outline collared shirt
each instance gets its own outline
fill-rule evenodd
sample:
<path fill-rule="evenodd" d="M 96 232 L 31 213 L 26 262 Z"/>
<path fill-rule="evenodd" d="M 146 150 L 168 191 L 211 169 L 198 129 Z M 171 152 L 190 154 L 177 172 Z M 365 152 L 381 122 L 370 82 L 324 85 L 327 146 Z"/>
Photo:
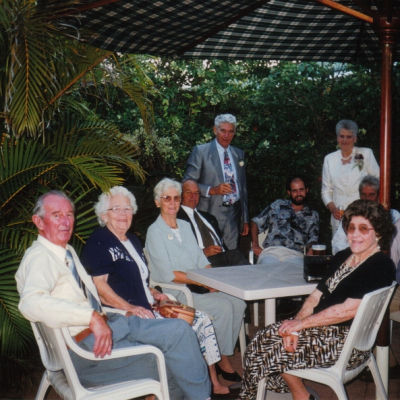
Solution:
<path fill-rule="evenodd" d="M 33 322 L 42 322 L 51 328 L 69 327 L 70 333 L 74 336 L 89 326 L 93 311 L 87 299 L 75 279 L 65 261 L 66 249 L 52 243 L 45 238 L 39 235 L 37 240 L 27 249 L 16 274 L 17 287 L 20 297 L 19 309 L 26 318 Z M 81 278 L 86 273 L 73 248 L 67 244 L 67 248 L 71 253 Z M 84 279 L 85 285 L 89 286 L 92 292 L 97 293 L 91 278 Z"/>
<path fill-rule="evenodd" d="M 232 168 L 233 173 L 235 178 L 235 182 L 237 182 L 237 177 L 235 165 L 232 153 L 229 145 L 227 149 L 224 148 L 220 145 L 216 139 L 215 140 L 218 153 L 221 165 L 222 174 L 224 175 L 224 154 L 226 149 L 227 151 L 227 152 L 231 162 Z M 240 198 L 240 195 L 239 188 L 238 184 L 236 184 L 237 196 L 237 202 Z M 209 191 L 211 187 L 209 187 L 207 191 L 207 197 L 209 197 Z M 224 199 L 225 201 L 225 197 L 224 195 Z"/>
<path fill-rule="evenodd" d="M 194 211 L 196 211 L 197 213 L 197 209 L 193 210 L 192 208 L 182 205 L 181 206 L 183 209 L 188 215 L 195 229 L 196 235 L 198 242 L 200 248 L 203 249 L 205 248 L 197 223 L 195 220 L 194 215 Z M 198 212 L 200 218 L 215 235 L 218 239 L 218 236 L 214 229 L 204 217 Z M 216 242 L 215 238 L 213 236 L 214 244 L 222 247 L 220 243 Z"/>
<path fill-rule="evenodd" d="M 340 223 L 336 232 L 332 240 L 332 254 L 335 255 L 336 253 L 349 247 L 349 244 L 346 233 L 344 230 L 342 226 L 342 221 L 340 221 Z M 393 209 L 390 210 L 390 211 L 393 223 L 396 223 L 400 218 L 400 214 L 397 210 Z"/>
<path fill-rule="evenodd" d="M 251 220 L 258 225 L 259 233 L 268 230 L 268 234 L 263 243 L 264 248 L 271 246 L 282 246 L 296 251 L 303 252 L 305 246 L 309 243 L 318 243 L 319 227 L 319 214 L 314 210 L 312 210 L 305 204 L 302 210 L 295 212 L 292 206 L 291 200 L 277 200 L 266 208 L 256 217 Z"/>

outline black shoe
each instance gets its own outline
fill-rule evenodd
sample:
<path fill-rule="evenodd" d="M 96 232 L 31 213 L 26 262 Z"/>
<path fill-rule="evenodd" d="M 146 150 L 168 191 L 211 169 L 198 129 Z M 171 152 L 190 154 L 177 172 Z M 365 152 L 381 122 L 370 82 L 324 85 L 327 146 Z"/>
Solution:
<path fill-rule="evenodd" d="M 225 371 L 220 368 L 218 364 L 216 364 L 216 370 L 217 374 L 220 374 L 223 378 L 223 379 L 234 382 L 241 382 L 242 380 L 242 378 L 238 375 L 236 371 L 234 373 L 230 373 Z"/>

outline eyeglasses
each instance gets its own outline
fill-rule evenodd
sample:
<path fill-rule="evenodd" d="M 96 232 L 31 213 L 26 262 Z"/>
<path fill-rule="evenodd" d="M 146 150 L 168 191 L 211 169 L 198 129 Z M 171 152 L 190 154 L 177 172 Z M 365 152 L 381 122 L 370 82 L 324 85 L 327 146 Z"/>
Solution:
<path fill-rule="evenodd" d="M 350 224 L 347 229 L 347 233 L 352 234 L 353 234 L 358 227 L 360 234 L 364 235 L 368 234 L 370 230 L 374 230 L 374 228 L 369 228 L 367 225 L 363 224 L 357 226 L 353 224 Z"/>
<path fill-rule="evenodd" d="M 123 207 L 117 206 L 115 206 L 107 210 L 107 211 L 111 211 L 117 214 L 133 214 L 133 207 L 129 206 Z"/>
<path fill-rule="evenodd" d="M 177 196 L 164 195 L 166 196 L 161 196 L 161 200 L 162 199 L 166 202 L 168 203 L 172 201 L 172 200 L 176 203 L 180 203 L 181 201 L 181 196 L 177 195 Z"/>

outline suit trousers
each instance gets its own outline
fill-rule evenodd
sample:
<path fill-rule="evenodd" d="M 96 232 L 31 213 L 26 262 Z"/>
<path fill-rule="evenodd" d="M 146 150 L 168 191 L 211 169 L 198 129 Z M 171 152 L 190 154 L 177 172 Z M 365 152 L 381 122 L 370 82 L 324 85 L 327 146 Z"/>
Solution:
<path fill-rule="evenodd" d="M 170 396 L 171 400 L 205 400 L 210 397 L 211 387 L 208 375 L 208 369 L 200 351 L 196 335 L 188 323 L 178 319 L 144 319 L 134 316 L 128 318 L 122 315 L 114 313 L 107 313 L 108 323 L 113 332 L 113 348 L 120 348 L 136 346 L 143 344 L 153 345 L 163 352 L 166 364 Z M 100 384 L 111 384 L 135 379 L 150 378 L 158 379 L 157 366 L 154 355 L 140 355 L 118 359 L 95 361 L 83 359 L 69 350 L 72 360 L 81 383 L 85 386 Z M 92 334 L 78 344 L 86 350 L 92 351 L 94 344 L 94 335 Z"/>
<path fill-rule="evenodd" d="M 239 249 L 234 249 L 232 250 L 228 250 L 214 255 L 209 257 L 207 257 L 212 267 L 238 266 L 241 265 L 249 265 L 249 261 Z"/>
<path fill-rule="evenodd" d="M 219 226 L 223 236 L 223 241 L 228 249 L 235 249 L 238 247 L 238 243 L 240 231 L 241 219 L 241 209 L 240 200 L 233 205 L 228 207 L 226 207 L 221 205 L 219 213 L 217 217 Z"/>

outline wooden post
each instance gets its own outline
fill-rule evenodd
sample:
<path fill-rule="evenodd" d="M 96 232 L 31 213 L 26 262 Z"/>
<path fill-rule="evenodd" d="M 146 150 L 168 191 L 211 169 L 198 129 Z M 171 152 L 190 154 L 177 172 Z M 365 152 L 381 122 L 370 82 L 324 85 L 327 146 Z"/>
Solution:
<path fill-rule="evenodd" d="M 392 126 L 392 96 L 393 74 L 393 53 L 399 37 L 400 27 L 400 17 L 398 12 L 390 15 L 381 15 L 375 19 L 373 25 L 381 43 L 382 53 L 381 104 L 380 167 L 380 202 L 388 211 L 390 208 L 391 178 L 391 148 Z M 380 329 L 378 333 L 376 353 L 378 365 L 386 392 L 388 392 L 389 370 L 390 321 L 389 314 L 389 310 L 387 310 Z"/>

